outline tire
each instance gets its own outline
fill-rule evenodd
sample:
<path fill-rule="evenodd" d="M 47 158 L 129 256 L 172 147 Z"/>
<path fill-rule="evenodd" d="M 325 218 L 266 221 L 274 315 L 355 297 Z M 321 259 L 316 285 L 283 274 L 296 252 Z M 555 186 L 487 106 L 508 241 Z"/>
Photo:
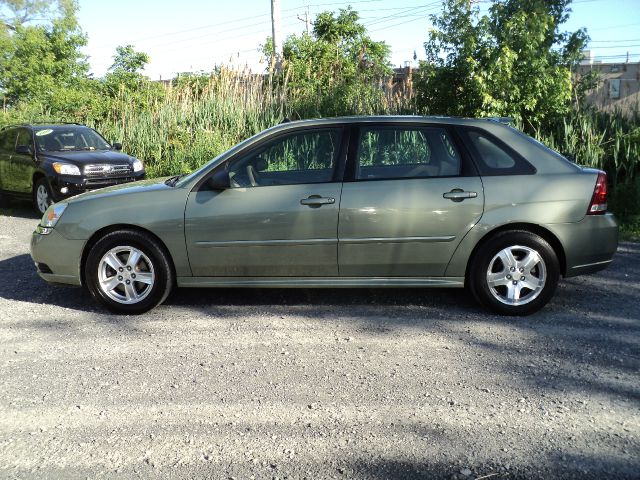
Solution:
<path fill-rule="evenodd" d="M 150 310 L 163 302 L 168 296 L 174 285 L 173 271 L 169 255 L 161 244 L 154 238 L 146 233 L 128 230 L 119 230 L 107 234 L 92 246 L 85 263 L 85 284 L 94 298 L 113 312 L 125 314 L 140 314 Z"/>
<path fill-rule="evenodd" d="M 560 269 L 557 256 L 549 243 L 541 237 L 528 231 L 517 230 L 498 233 L 481 246 L 472 259 L 468 277 L 470 290 L 478 302 L 497 313 L 504 315 L 529 315 L 543 308 L 554 295 L 560 275 Z"/>
<path fill-rule="evenodd" d="M 55 201 L 52 193 L 47 181 L 44 177 L 40 177 L 35 183 L 33 189 L 33 203 L 36 210 L 40 215 L 44 215 L 49 205 L 51 205 Z"/>

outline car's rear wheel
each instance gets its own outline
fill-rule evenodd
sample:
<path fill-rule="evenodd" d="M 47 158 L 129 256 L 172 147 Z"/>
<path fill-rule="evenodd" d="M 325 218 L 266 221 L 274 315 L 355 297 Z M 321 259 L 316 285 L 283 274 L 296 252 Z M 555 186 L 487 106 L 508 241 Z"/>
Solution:
<path fill-rule="evenodd" d="M 122 230 L 109 233 L 95 243 L 88 254 L 85 266 L 85 278 L 87 287 L 95 299 L 116 313 L 136 314 L 143 313 L 162 303 L 170 293 L 174 283 L 169 256 L 156 239 L 146 233 L 127 230 Z"/>
<path fill-rule="evenodd" d="M 53 196 L 49 187 L 48 183 L 44 177 L 40 177 L 35 183 L 33 189 L 33 202 L 35 207 L 38 212 L 42 215 L 46 212 L 47 208 L 54 202 Z"/>
<path fill-rule="evenodd" d="M 526 231 L 504 231 L 490 239 L 480 247 L 473 258 L 469 273 L 469 288 L 478 301 L 497 313 L 509 315 L 526 315 L 534 313 L 546 305 L 555 292 L 560 274 L 558 259 L 551 245 L 542 237 Z"/>

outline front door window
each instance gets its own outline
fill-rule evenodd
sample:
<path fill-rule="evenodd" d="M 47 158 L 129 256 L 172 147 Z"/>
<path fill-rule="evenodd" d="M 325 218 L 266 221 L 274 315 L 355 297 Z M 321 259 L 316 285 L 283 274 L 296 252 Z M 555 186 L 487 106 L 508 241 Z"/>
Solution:
<path fill-rule="evenodd" d="M 328 130 L 314 130 L 291 135 L 278 139 L 271 143 L 232 163 L 229 169 L 232 187 L 257 187 L 266 186 L 323 183 L 331 182 L 334 177 L 334 172 L 340 146 L 341 132 L 338 128 Z"/>

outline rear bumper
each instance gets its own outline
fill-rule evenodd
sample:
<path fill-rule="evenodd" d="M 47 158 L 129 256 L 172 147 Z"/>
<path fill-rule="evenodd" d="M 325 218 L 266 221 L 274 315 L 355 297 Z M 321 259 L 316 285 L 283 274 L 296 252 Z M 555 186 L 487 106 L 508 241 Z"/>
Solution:
<path fill-rule="evenodd" d="M 565 276 L 569 277 L 596 272 L 605 268 L 610 264 L 618 246 L 618 224 L 612 213 L 601 215 L 587 215 L 580 222 L 574 223 L 544 225 L 554 233 L 563 245 L 566 261 L 566 271 Z"/>

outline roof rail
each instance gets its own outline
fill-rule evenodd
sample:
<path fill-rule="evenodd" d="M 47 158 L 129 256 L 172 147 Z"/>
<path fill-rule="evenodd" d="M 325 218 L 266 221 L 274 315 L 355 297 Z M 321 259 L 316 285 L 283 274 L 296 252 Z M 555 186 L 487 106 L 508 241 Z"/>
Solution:
<path fill-rule="evenodd" d="M 515 122 L 513 117 L 488 117 L 487 120 L 488 120 L 508 125 L 512 126 L 516 123 Z"/>
<path fill-rule="evenodd" d="M 31 122 L 23 123 L 23 125 L 85 125 L 77 122 L 61 122 L 41 121 L 37 121 L 35 122 Z"/>

